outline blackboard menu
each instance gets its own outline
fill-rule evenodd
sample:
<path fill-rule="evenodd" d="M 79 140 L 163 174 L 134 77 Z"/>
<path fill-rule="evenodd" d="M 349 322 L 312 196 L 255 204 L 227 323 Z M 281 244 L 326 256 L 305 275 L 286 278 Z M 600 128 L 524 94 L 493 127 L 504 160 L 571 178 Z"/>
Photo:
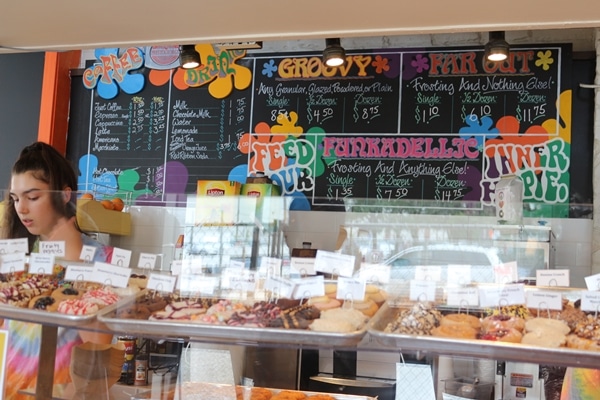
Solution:
<path fill-rule="evenodd" d="M 166 71 L 157 79 L 157 71 L 147 66 L 134 72 L 145 76 L 147 85 L 135 94 L 122 93 L 110 100 L 100 98 L 97 92 L 83 87 L 76 76 L 73 80 L 69 154 L 80 162 L 81 181 L 112 184 L 133 192 L 136 202 L 162 201 L 171 194 L 195 193 L 197 179 L 244 181 L 247 176 L 262 170 L 282 187 L 283 195 L 305 198 L 310 207 L 350 198 L 435 200 L 445 202 L 465 200 L 491 204 L 494 185 L 502 175 L 517 174 L 526 182 L 525 201 L 568 203 L 570 127 L 563 124 L 570 111 L 570 45 L 514 46 L 507 61 L 494 64 L 485 60 L 482 48 L 392 49 L 349 51 L 344 66 L 333 68 L 323 65 L 320 54 L 306 53 L 254 54 L 219 64 L 227 55 L 223 53 L 213 59 L 216 81 L 206 74 L 208 84 L 181 84 L 203 76 L 201 72 L 187 72 L 177 68 Z M 226 96 L 216 96 L 209 86 L 215 82 L 233 87 Z M 234 65 L 251 78 L 245 86 L 236 81 Z"/>

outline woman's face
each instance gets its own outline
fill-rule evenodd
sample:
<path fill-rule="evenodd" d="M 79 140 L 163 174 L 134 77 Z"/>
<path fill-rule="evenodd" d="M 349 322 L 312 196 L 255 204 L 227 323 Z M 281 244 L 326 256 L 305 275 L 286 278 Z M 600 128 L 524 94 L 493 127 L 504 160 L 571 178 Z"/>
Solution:
<path fill-rule="evenodd" d="M 29 171 L 21 174 L 16 174 L 11 177 L 11 186 L 10 195 L 14 202 L 14 206 L 17 214 L 23 224 L 31 234 L 44 237 L 48 237 L 50 233 L 61 217 L 56 211 L 52 204 L 52 193 L 47 183 L 35 178 L 33 172 Z"/>

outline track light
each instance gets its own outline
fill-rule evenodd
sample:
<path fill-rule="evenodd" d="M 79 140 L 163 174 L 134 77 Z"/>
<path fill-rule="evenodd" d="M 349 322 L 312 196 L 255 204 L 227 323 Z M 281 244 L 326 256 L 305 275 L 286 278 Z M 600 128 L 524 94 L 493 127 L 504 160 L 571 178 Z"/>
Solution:
<path fill-rule="evenodd" d="M 185 69 L 190 69 L 197 68 L 200 64 L 200 57 L 199 53 L 195 49 L 195 45 L 180 45 L 180 54 L 179 58 L 180 62 L 180 66 Z"/>
<path fill-rule="evenodd" d="M 490 31 L 489 34 L 489 40 L 485 47 L 485 56 L 487 60 L 492 61 L 503 61 L 508 58 L 510 46 L 505 39 L 505 31 Z"/>
<path fill-rule="evenodd" d="M 341 46 L 339 38 L 327 38 L 326 41 L 326 46 L 323 52 L 323 61 L 327 66 L 334 67 L 341 66 L 345 61 L 345 49 Z"/>

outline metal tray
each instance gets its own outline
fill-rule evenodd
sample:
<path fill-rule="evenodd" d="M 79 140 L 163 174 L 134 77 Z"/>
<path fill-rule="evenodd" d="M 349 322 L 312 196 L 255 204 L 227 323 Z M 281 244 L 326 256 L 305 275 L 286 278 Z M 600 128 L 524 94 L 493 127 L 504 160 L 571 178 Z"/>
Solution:
<path fill-rule="evenodd" d="M 196 341 L 206 341 L 232 343 L 245 345 L 262 344 L 283 344 L 309 346 L 322 348 L 327 347 L 354 347 L 366 336 L 368 323 L 361 329 L 350 333 L 341 333 L 319 332 L 301 329 L 266 328 L 204 324 L 190 321 L 174 321 L 170 320 L 158 321 L 116 318 L 116 308 L 123 307 L 123 303 L 112 305 L 101 310 L 98 315 L 98 321 L 112 331 L 127 334 L 151 337 L 172 338 Z"/>
<path fill-rule="evenodd" d="M 0 318 L 20 321 L 52 326 L 72 327 L 83 328 L 89 326 L 93 329 L 103 330 L 101 325 L 96 324 L 97 317 L 102 310 L 94 314 L 82 315 L 73 315 L 65 314 L 54 311 L 46 311 L 15 306 L 4 304 L 0 304 Z M 130 302 L 135 296 L 126 296 L 113 305 L 115 306 L 121 306 Z"/>
<path fill-rule="evenodd" d="M 522 344 L 517 344 L 484 340 L 451 339 L 428 336 L 386 333 L 384 330 L 388 323 L 395 319 L 399 310 L 384 304 L 379 311 L 368 324 L 368 333 L 377 343 L 398 351 L 414 352 L 423 354 L 475 357 L 507 361 L 530 362 L 534 361 L 538 364 L 557 365 L 587 368 L 597 368 L 600 363 L 600 352 L 561 348 L 554 349 Z"/>

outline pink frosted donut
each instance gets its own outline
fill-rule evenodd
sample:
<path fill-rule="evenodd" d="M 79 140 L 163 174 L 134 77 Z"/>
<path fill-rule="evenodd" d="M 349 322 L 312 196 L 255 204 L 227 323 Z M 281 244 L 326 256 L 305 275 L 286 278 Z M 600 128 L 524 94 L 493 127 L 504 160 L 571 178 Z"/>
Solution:
<path fill-rule="evenodd" d="M 83 294 L 82 299 L 83 301 L 92 303 L 96 304 L 100 307 L 111 305 L 119 300 L 118 295 L 109 289 L 102 288 L 98 289 L 91 290 Z"/>
<path fill-rule="evenodd" d="M 85 301 L 80 299 L 63 300 L 59 305 L 57 311 L 64 314 L 75 315 L 86 315 L 96 313 L 99 309 L 97 304 L 91 303 Z"/>

